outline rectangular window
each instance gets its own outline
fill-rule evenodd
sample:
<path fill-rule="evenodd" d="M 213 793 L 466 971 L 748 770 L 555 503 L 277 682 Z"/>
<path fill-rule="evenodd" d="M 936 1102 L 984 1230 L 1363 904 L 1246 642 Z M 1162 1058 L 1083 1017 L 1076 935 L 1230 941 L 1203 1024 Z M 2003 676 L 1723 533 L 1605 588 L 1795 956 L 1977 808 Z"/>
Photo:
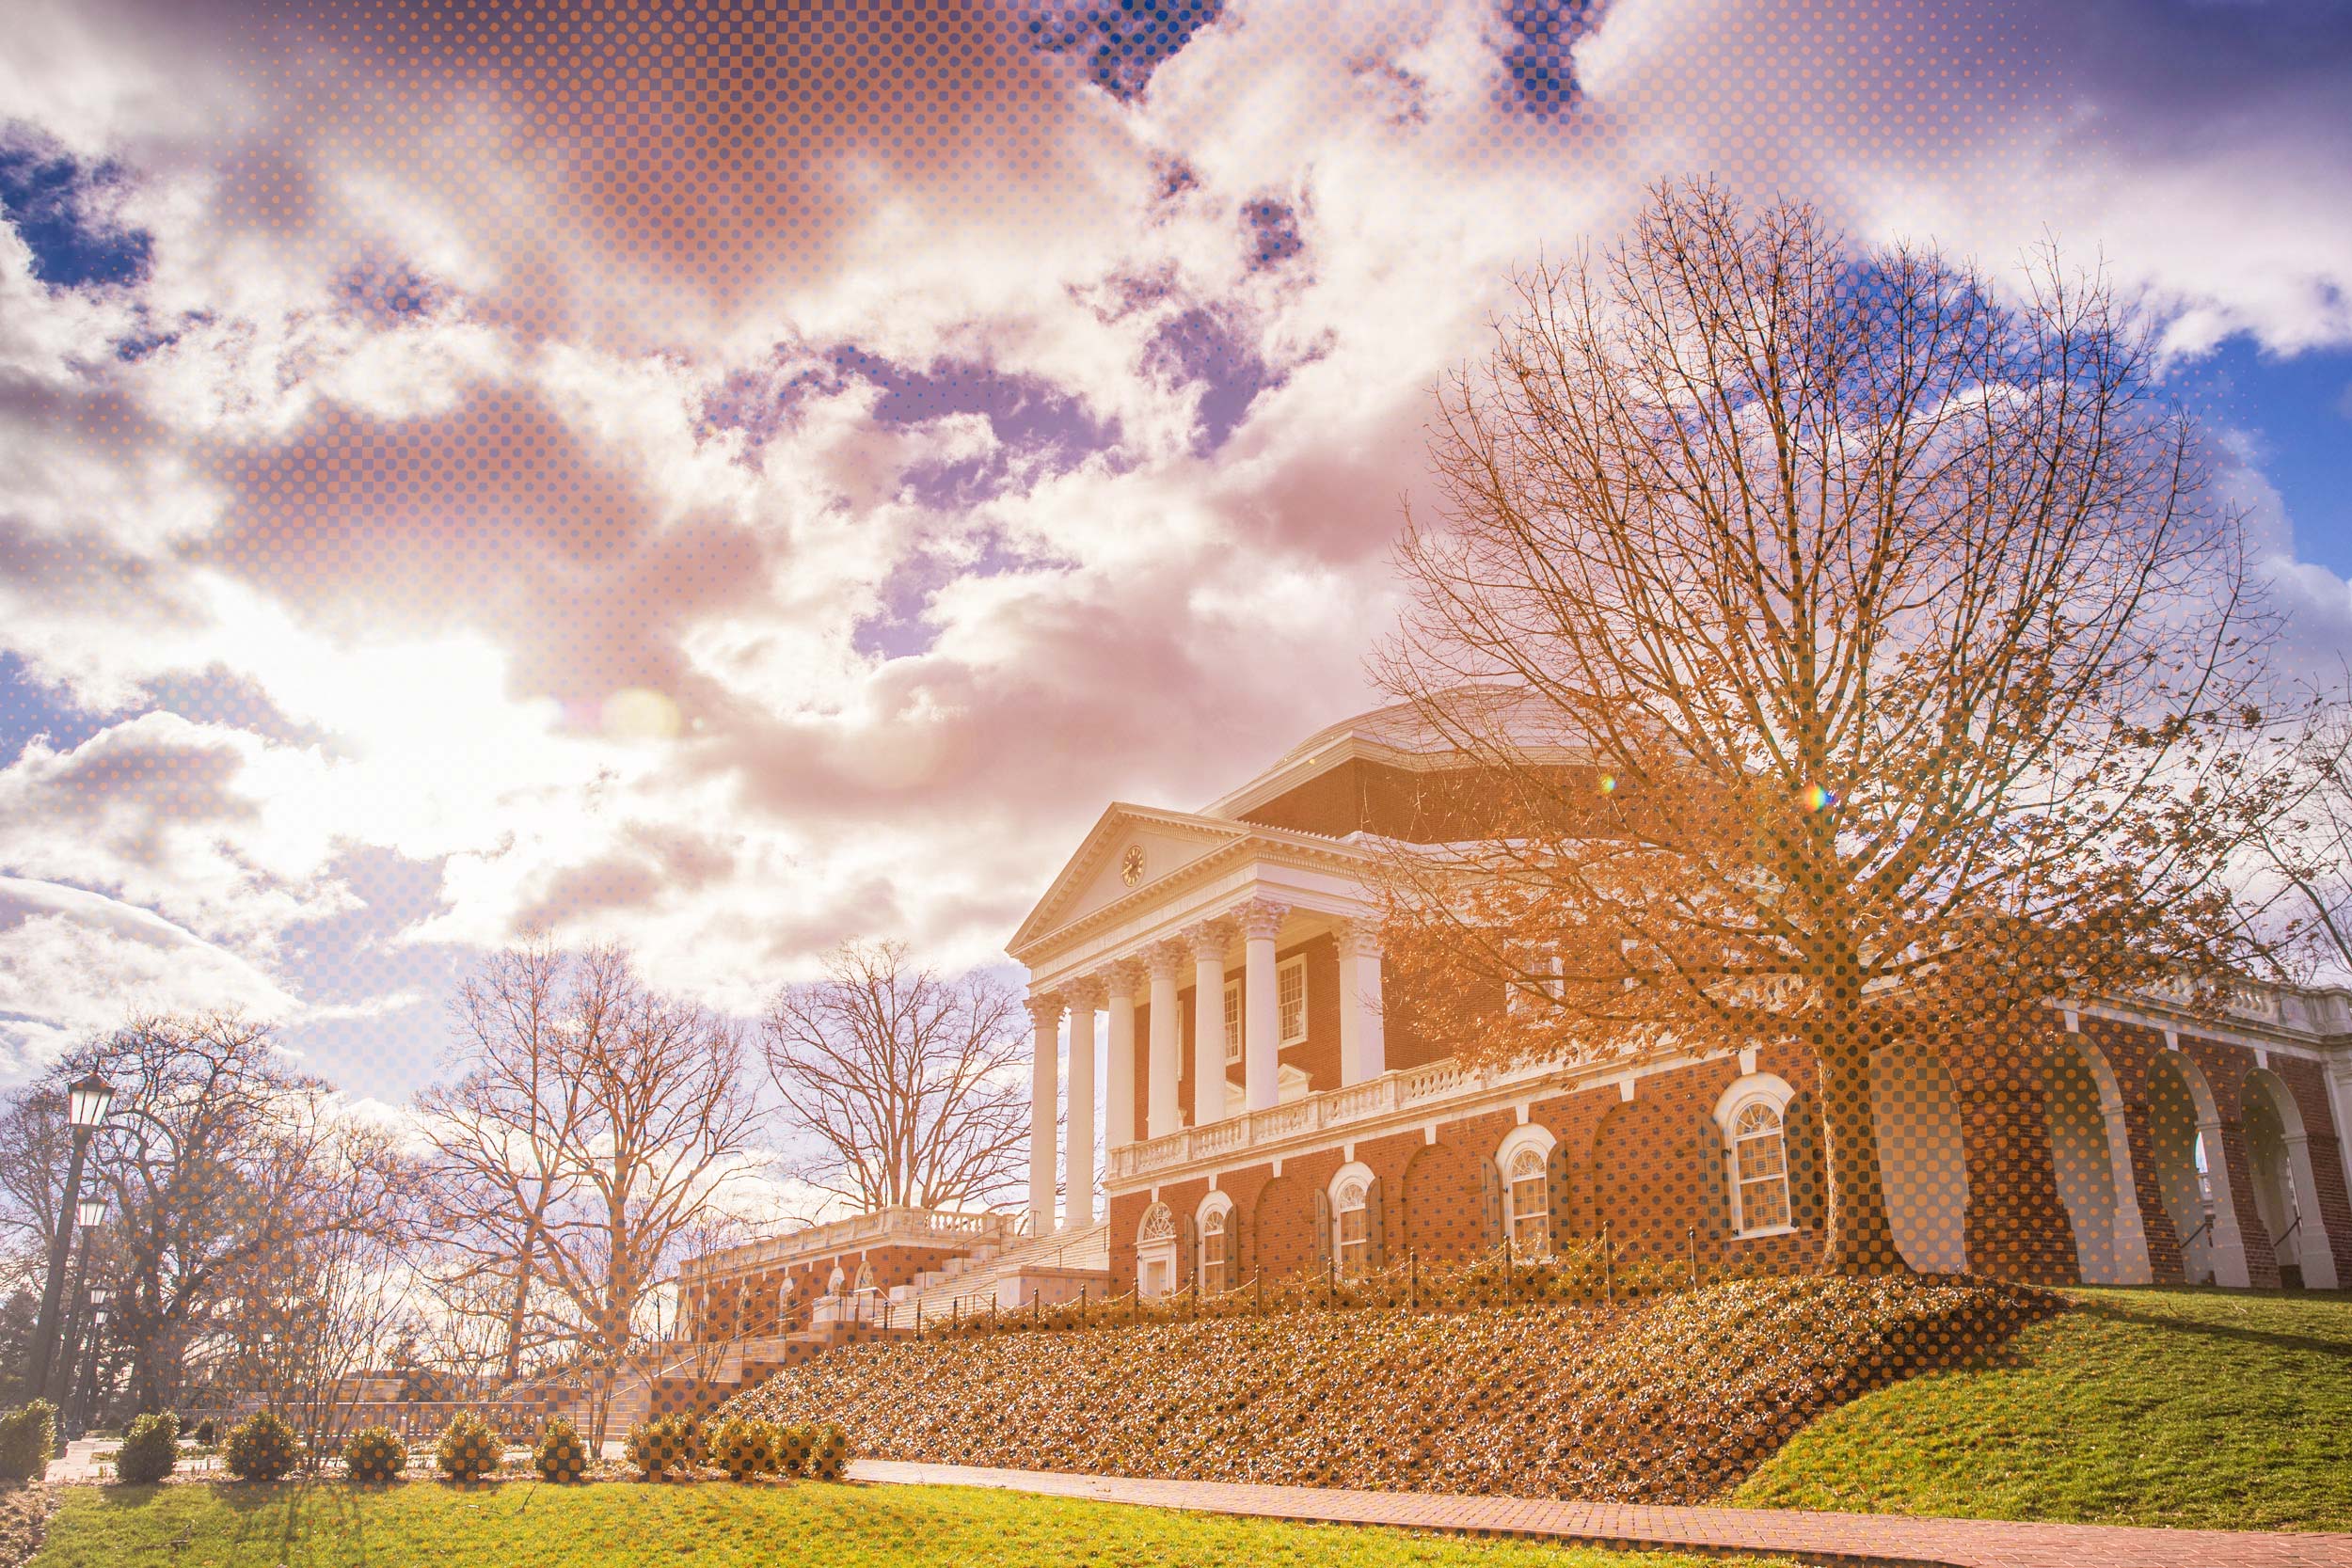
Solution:
<path fill-rule="evenodd" d="M 1224 1059 L 1229 1065 L 1242 1062 L 1244 1052 L 1242 999 L 1242 983 L 1238 980 L 1228 980 L 1224 991 Z"/>
<path fill-rule="evenodd" d="M 1740 1202 L 1740 1225 L 1743 1233 L 1787 1227 L 1791 1222 L 1786 1147 L 1779 1111 L 1768 1104 L 1757 1102 L 1742 1107 L 1734 1123 L 1734 1158 Z"/>
<path fill-rule="evenodd" d="M 1222 1218 L 1218 1217 L 1204 1227 L 1202 1232 L 1202 1287 L 1204 1293 L 1218 1293 L 1230 1288 L 1227 1276 L 1226 1239 Z"/>
<path fill-rule="evenodd" d="M 1516 1180 L 1511 1189 L 1514 1249 L 1523 1256 L 1540 1256 L 1549 1252 L 1547 1180 L 1539 1175 L 1533 1178 Z"/>
<path fill-rule="evenodd" d="M 1301 956 L 1285 960 L 1278 967 L 1277 979 L 1279 1045 L 1287 1047 L 1305 1041 L 1308 1030 L 1307 988 L 1305 958 Z"/>
<path fill-rule="evenodd" d="M 1506 1012 L 1514 1017 L 1535 1007 L 1540 996 L 1557 1002 L 1565 996 L 1565 967 L 1556 942 L 1513 943 L 1508 956 L 1515 972 L 1506 988 Z"/>
<path fill-rule="evenodd" d="M 1363 1207 L 1342 1211 L 1339 1216 L 1339 1272 L 1343 1277 L 1354 1278 L 1365 1274 L 1368 1255 L 1368 1213 Z"/>

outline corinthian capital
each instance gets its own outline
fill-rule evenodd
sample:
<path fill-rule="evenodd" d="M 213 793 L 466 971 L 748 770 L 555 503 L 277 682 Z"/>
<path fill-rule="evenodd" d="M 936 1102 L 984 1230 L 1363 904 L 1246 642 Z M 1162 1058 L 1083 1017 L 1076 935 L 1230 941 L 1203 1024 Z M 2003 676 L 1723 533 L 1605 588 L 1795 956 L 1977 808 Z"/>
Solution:
<path fill-rule="evenodd" d="M 1264 898 L 1254 898 L 1235 908 L 1232 916 L 1245 937 L 1250 939 L 1273 939 L 1290 911 L 1288 906 Z"/>
<path fill-rule="evenodd" d="M 1061 991 L 1056 990 L 1030 994 L 1027 1005 L 1035 1025 L 1041 1033 L 1057 1027 L 1065 1007 L 1065 1001 Z"/>
<path fill-rule="evenodd" d="M 1201 921 L 1185 928 L 1183 934 L 1197 960 L 1216 959 L 1221 961 L 1232 941 L 1232 927 L 1229 921 L 1220 918 Z"/>

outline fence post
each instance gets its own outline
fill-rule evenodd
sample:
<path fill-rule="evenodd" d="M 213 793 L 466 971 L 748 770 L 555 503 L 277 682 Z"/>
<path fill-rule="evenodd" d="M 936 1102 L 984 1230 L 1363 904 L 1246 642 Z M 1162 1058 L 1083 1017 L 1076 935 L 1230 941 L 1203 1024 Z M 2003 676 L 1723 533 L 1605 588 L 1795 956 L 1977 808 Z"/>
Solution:
<path fill-rule="evenodd" d="M 1502 1248 L 1504 1282 L 1504 1302 L 1507 1307 L 1515 1298 L 1513 1267 L 1514 1259 L 1510 1243 L 1506 1240 Z"/>
<path fill-rule="evenodd" d="M 1041 1290 L 1033 1286 L 1032 1296 L 1033 1317 L 1033 1326 L 1041 1328 L 1042 1314 Z"/>
<path fill-rule="evenodd" d="M 1255 1314 L 1262 1318 L 1263 1314 L 1263 1277 L 1262 1270 L 1253 1270 L 1253 1291 L 1255 1301 Z"/>
<path fill-rule="evenodd" d="M 1613 1240 L 1610 1225 L 1605 1222 L 1602 1228 L 1601 1239 L 1605 1292 L 1605 1298 L 1608 1304 L 1613 1306 L 1614 1297 L 1613 1275 Z"/>
<path fill-rule="evenodd" d="M 1077 1326 L 1082 1332 L 1086 1326 L 1087 1285 L 1082 1281 L 1077 1300 Z"/>
<path fill-rule="evenodd" d="M 1418 1268 L 1417 1250 L 1408 1248 L 1408 1310 L 1418 1313 Z"/>
<path fill-rule="evenodd" d="M 1327 1310 L 1333 1310 L 1336 1307 L 1336 1260 L 1327 1256 Z"/>
<path fill-rule="evenodd" d="M 1691 1289 L 1694 1291 L 1698 1289 L 1698 1268 L 1695 1240 L 1695 1226 L 1686 1227 Z"/>

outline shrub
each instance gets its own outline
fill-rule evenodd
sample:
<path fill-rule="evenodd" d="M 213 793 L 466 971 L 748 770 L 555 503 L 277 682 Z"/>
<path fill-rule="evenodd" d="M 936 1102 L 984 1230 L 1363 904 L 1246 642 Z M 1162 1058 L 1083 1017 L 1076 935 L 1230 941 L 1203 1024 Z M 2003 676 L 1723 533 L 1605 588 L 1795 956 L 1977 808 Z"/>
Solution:
<path fill-rule="evenodd" d="M 807 1464 L 807 1472 L 812 1479 L 832 1481 L 843 1479 L 850 1457 L 850 1443 L 847 1430 L 838 1422 L 827 1421 L 817 1427 Z"/>
<path fill-rule="evenodd" d="M 629 1463 L 648 1478 L 657 1478 L 692 1464 L 698 1446 L 695 1421 L 682 1414 L 669 1414 L 653 1417 L 633 1426 L 625 1442 L 625 1452 Z"/>
<path fill-rule="evenodd" d="M 36 1400 L 0 1418 L 0 1479 L 18 1481 L 41 1478 L 55 1450 L 56 1409 L 45 1401 Z"/>
<path fill-rule="evenodd" d="M 782 1473 L 798 1477 L 805 1472 L 815 1439 L 814 1430 L 806 1424 L 791 1423 L 779 1426 L 776 1451 L 777 1469 Z"/>
<path fill-rule="evenodd" d="M 462 1481 L 475 1481 L 497 1471 L 502 1461 L 503 1438 L 483 1417 L 465 1409 L 454 1414 L 441 1433 L 437 1444 L 436 1460 L 442 1474 L 451 1480 Z"/>
<path fill-rule="evenodd" d="M 192 1435 L 193 1441 L 201 1447 L 208 1448 L 215 1446 L 216 1439 L 216 1430 L 214 1418 L 209 1416 L 197 1421 Z"/>
<path fill-rule="evenodd" d="M 406 1464 L 407 1452 L 405 1443 L 387 1427 L 378 1425 L 360 1429 L 350 1436 L 342 1445 L 342 1456 L 348 1478 L 353 1481 L 369 1483 L 389 1482 L 398 1478 Z"/>
<path fill-rule="evenodd" d="M 548 1420 L 533 1450 L 532 1461 L 537 1473 L 546 1481 L 557 1483 L 574 1483 L 585 1480 L 588 1465 L 588 1455 L 585 1444 L 568 1418 L 558 1415 Z"/>
<path fill-rule="evenodd" d="M 294 1468 L 301 1454 L 301 1444 L 291 1427 L 274 1413 L 262 1410 L 230 1430 L 222 1446 L 222 1461 L 230 1474 L 242 1480 L 265 1481 L 278 1480 Z"/>
<path fill-rule="evenodd" d="M 776 1468 L 772 1433 L 769 1423 L 739 1416 L 730 1416 L 713 1425 L 707 1434 L 707 1445 L 710 1462 L 723 1469 L 733 1481 L 745 1481 Z"/>
<path fill-rule="evenodd" d="M 170 1413 L 142 1415 L 130 1421 L 117 1456 L 117 1479 L 127 1483 L 158 1482 L 172 1473 L 178 1459 L 178 1418 Z"/>

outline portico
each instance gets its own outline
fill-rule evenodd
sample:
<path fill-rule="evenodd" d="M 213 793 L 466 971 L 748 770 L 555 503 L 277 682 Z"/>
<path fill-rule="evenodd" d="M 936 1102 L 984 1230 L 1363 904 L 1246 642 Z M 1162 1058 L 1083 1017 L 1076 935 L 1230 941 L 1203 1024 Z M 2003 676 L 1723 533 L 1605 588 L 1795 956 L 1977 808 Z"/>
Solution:
<path fill-rule="evenodd" d="M 1095 1215 L 1095 1083 L 1104 1084 L 1106 1148 L 1113 1149 L 1271 1108 L 1311 1092 L 1375 1079 L 1389 1069 L 1376 918 L 1361 876 L 1368 851 L 1352 842 L 1236 821 L 1118 804 L 1107 812 L 1010 945 L 1029 969 L 1036 1049 L 1032 1085 L 1029 1205 L 1036 1235 L 1057 1228 L 1055 1189 L 1062 1187 L 1061 1226 L 1089 1225 Z M 1104 1040 L 1104 1072 L 1096 1074 L 1096 1038 Z"/>

